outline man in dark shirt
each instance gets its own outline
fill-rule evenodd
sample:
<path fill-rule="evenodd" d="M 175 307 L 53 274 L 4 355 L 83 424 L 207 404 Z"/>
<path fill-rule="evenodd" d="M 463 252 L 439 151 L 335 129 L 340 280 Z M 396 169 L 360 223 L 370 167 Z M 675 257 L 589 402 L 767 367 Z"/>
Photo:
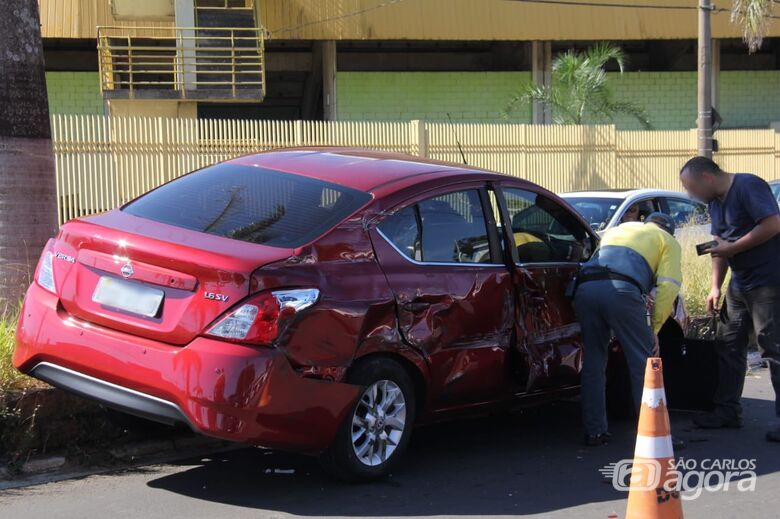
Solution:
<path fill-rule="evenodd" d="M 709 250 L 713 264 L 711 290 L 706 302 L 709 313 L 717 313 L 721 295 L 721 289 L 727 270 L 731 267 L 732 275 L 726 294 L 717 340 L 719 377 L 715 411 L 695 418 L 696 425 L 707 428 L 742 427 L 742 412 L 740 401 L 745 378 L 748 339 L 751 330 L 755 331 L 757 341 L 770 365 L 771 378 L 776 395 L 775 412 L 780 416 L 780 211 L 767 183 L 755 175 L 726 173 L 712 160 L 702 157 L 696 157 L 686 162 L 681 171 L 681 181 L 691 196 L 708 203 L 712 224 L 711 231 L 718 244 Z M 767 440 L 780 442 L 780 420 L 776 427 L 767 433 Z"/>

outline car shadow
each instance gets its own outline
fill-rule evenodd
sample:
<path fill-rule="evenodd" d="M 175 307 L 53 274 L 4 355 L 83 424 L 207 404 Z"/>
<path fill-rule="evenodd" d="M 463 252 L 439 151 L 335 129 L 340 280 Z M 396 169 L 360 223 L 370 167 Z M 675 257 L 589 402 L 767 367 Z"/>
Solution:
<path fill-rule="evenodd" d="M 611 422 L 615 440 L 607 447 L 591 448 L 580 446 L 579 407 L 578 402 L 559 402 L 545 407 L 465 421 L 442 423 L 417 429 L 406 455 L 392 476 L 377 482 L 353 485 L 336 481 L 323 472 L 314 458 L 254 448 L 241 449 L 202 459 L 182 461 L 182 466 L 195 465 L 190 468 L 152 480 L 149 486 L 194 498 L 236 506 L 307 516 L 359 516 L 364 517 L 444 515 L 512 515 L 542 513 L 590 503 L 625 499 L 626 494 L 613 488 L 598 472 L 601 467 L 632 456 L 635 424 L 629 421 Z M 672 423 L 677 434 L 690 442 L 680 456 L 698 458 L 729 457 L 762 458 L 757 468 L 760 473 L 780 471 L 780 460 L 775 456 L 757 456 L 754 447 L 767 448 L 755 442 L 739 441 L 741 435 L 755 436 L 771 406 L 766 400 L 745 399 L 751 416 L 760 414 L 741 431 L 700 432 L 689 428 L 690 413 L 672 413 Z"/>

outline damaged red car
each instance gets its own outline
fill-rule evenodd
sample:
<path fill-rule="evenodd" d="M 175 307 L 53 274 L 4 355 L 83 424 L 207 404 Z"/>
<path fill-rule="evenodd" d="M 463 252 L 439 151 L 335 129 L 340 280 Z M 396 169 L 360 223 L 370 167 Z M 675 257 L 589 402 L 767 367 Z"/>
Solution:
<path fill-rule="evenodd" d="M 342 149 L 277 150 L 235 159 L 182 176 L 110 212 L 66 222 L 45 248 L 22 308 L 13 363 L 23 372 L 121 411 L 165 423 L 183 422 L 199 433 L 223 439 L 319 455 L 327 469 L 347 479 L 368 479 L 385 475 L 403 452 L 415 424 L 482 411 L 487 407 L 556 396 L 578 387 L 581 361 L 580 330 L 564 290 L 581 262 L 589 257 L 598 241 L 587 223 L 555 195 L 529 182 L 464 166 L 423 161 L 402 155 Z"/>

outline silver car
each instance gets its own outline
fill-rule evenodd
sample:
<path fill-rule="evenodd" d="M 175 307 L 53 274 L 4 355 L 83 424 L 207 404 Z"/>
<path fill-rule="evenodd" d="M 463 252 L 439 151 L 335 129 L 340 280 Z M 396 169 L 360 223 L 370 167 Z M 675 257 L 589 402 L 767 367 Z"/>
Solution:
<path fill-rule="evenodd" d="M 774 196 L 780 206 L 780 180 L 775 180 L 769 182 L 770 187 Z"/>
<path fill-rule="evenodd" d="M 707 224 L 709 219 L 706 205 L 690 198 L 686 193 L 667 190 L 647 189 L 611 190 L 572 192 L 559 195 L 565 200 L 591 225 L 592 229 L 600 233 L 625 221 L 641 221 L 649 214 L 657 211 L 670 215 L 679 226 Z"/>

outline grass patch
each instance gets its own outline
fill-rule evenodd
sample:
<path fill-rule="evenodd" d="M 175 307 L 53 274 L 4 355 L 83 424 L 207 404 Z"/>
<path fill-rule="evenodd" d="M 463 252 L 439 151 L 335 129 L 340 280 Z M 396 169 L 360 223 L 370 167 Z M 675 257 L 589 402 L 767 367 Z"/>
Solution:
<path fill-rule="evenodd" d="M 707 315 L 705 304 L 705 300 L 710 291 L 711 283 L 711 259 L 709 255 L 698 256 L 695 249 L 696 244 L 711 241 L 712 237 L 706 229 L 688 228 L 678 233 L 678 240 L 682 248 L 682 261 L 683 283 L 681 292 L 685 302 L 687 313 L 692 317 L 699 317 Z M 727 286 L 730 274 L 727 274 L 723 287 Z"/>
<path fill-rule="evenodd" d="M 682 248 L 682 261 L 683 285 L 681 290 L 688 313 L 692 316 L 701 316 L 706 315 L 705 300 L 710 291 L 711 281 L 711 259 L 709 255 L 698 256 L 695 249 L 696 244 L 712 240 L 704 230 L 686 229 L 678 239 Z"/>
<path fill-rule="evenodd" d="M 16 389 L 23 389 L 33 387 L 44 387 L 45 384 L 23 374 L 14 368 L 12 364 L 12 358 L 15 345 L 15 331 L 19 313 L 18 305 L 17 307 L 0 312 L 0 392 Z"/>
<path fill-rule="evenodd" d="M 12 387 L 24 376 L 14 368 L 11 361 L 14 348 L 14 339 L 16 319 L 18 316 L 18 311 L 3 312 L 0 316 L 0 390 Z"/>

